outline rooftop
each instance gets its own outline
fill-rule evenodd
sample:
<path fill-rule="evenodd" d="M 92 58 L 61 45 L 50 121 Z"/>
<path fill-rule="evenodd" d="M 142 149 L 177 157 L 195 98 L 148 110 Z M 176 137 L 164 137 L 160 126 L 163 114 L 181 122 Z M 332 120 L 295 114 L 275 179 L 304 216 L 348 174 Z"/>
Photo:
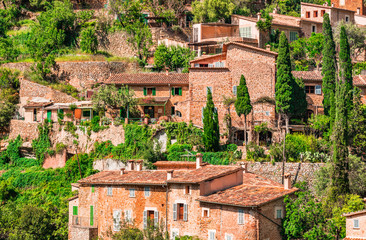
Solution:
<path fill-rule="evenodd" d="M 343 214 L 344 217 L 350 217 L 358 215 L 366 215 L 366 209 L 364 210 L 353 212 Z"/>
<path fill-rule="evenodd" d="M 300 17 L 296 17 L 279 14 L 273 13 L 268 14 L 273 17 L 272 23 L 275 25 L 278 25 L 292 27 L 301 28 L 300 23 L 301 22 L 301 18 Z"/>
<path fill-rule="evenodd" d="M 356 12 L 354 11 L 341 8 L 333 7 L 335 6 L 330 6 L 327 4 L 320 5 L 318 4 L 309 3 L 301 2 L 301 5 L 310 6 L 320 8 L 334 9 L 339 10 L 351 12 Z"/>
<path fill-rule="evenodd" d="M 322 75 L 320 71 L 292 71 L 294 77 L 303 79 L 305 81 L 322 81 Z M 366 86 L 366 75 L 357 75 L 353 77 L 353 83 L 355 86 L 364 87 Z"/>
<path fill-rule="evenodd" d="M 196 162 L 188 161 L 158 161 L 153 164 L 157 167 L 158 170 L 162 170 L 181 169 L 195 169 L 196 167 Z"/>
<path fill-rule="evenodd" d="M 52 102 L 28 102 L 27 104 L 22 107 L 27 108 L 40 108 L 48 106 L 52 104 Z"/>
<path fill-rule="evenodd" d="M 243 173 L 243 184 L 209 195 L 200 197 L 198 201 L 202 202 L 213 203 L 217 204 L 238 206 L 247 207 L 255 207 L 260 206 L 264 204 L 278 199 L 285 196 L 294 193 L 298 189 L 294 188 L 287 190 L 282 185 L 266 178 L 250 173 Z"/>
<path fill-rule="evenodd" d="M 106 80 L 101 83 L 108 84 L 115 84 L 138 85 L 145 85 L 149 84 L 156 85 L 164 85 L 171 84 L 184 85 L 188 85 L 188 73 L 132 73 L 122 73 L 120 74 L 116 74 L 112 75 Z"/>

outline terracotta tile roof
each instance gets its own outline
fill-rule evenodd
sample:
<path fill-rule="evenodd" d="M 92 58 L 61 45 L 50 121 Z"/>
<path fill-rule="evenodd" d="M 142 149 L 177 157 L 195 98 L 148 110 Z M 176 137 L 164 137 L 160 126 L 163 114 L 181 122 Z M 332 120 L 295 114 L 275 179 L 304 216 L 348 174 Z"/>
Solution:
<path fill-rule="evenodd" d="M 354 216 L 357 215 L 366 215 L 366 209 L 364 210 L 353 212 L 343 214 L 343 216 L 348 217 Z"/>
<path fill-rule="evenodd" d="M 78 195 L 72 197 L 66 200 L 71 201 L 78 198 Z"/>
<path fill-rule="evenodd" d="M 264 204 L 293 193 L 297 191 L 297 189 L 293 188 L 289 190 L 285 190 L 282 185 L 273 181 L 257 175 L 250 173 L 243 173 L 243 184 L 206 196 L 203 196 L 198 199 L 198 201 L 212 203 L 227 205 L 241 206 L 246 207 L 251 207 L 260 206 Z"/>
<path fill-rule="evenodd" d="M 48 106 L 52 104 L 52 102 L 30 102 L 28 103 L 22 107 L 26 108 L 39 108 Z"/>
<path fill-rule="evenodd" d="M 339 8 L 326 5 L 322 5 L 310 3 L 301 2 L 301 5 L 310 6 L 311 6 L 315 7 L 320 8 L 335 9 L 345 11 L 351 12 L 355 12 L 356 11 L 345 9 Z"/>
<path fill-rule="evenodd" d="M 106 80 L 101 83 L 110 84 L 115 84 L 138 85 L 162 85 L 171 84 L 188 85 L 188 77 L 189 77 L 188 73 L 168 73 L 170 74 L 162 73 L 122 73 L 120 74 L 116 74 L 112 75 Z"/>
<path fill-rule="evenodd" d="M 320 71 L 292 71 L 293 76 L 296 78 L 303 79 L 304 81 L 308 80 L 317 81 L 322 81 L 322 76 Z"/>
<path fill-rule="evenodd" d="M 239 171 L 243 169 L 242 168 L 237 166 L 232 166 L 212 165 L 207 165 L 198 169 L 182 172 L 179 173 L 179 175 L 174 171 L 172 179 L 168 180 L 169 183 L 199 183 L 205 181 L 206 181 L 231 174 Z"/>
<path fill-rule="evenodd" d="M 195 169 L 196 167 L 196 162 L 184 161 L 158 161 L 153 164 L 154 165 L 156 166 L 158 170 L 162 170 L 181 169 Z"/>
<path fill-rule="evenodd" d="M 359 238 L 351 237 L 347 237 L 342 240 L 365 240 L 365 238 Z"/>
<path fill-rule="evenodd" d="M 221 54 L 209 55 L 203 55 L 194 59 L 195 60 L 189 61 L 192 63 L 199 61 L 201 61 L 207 59 L 214 58 L 220 56 L 221 56 L 226 59 L 226 54 L 224 53 L 219 53 Z"/>
<path fill-rule="evenodd" d="M 227 47 L 227 46 L 232 45 L 236 45 L 241 47 L 248 48 L 253 50 L 262 52 L 270 54 L 276 56 L 278 55 L 278 53 L 264 49 L 256 47 L 253 47 L 253 46 L 242 43 L 236 42 L 230 42 L 225 44 L 224 43 L 224 47 L 223 51 L 226 51 Z"/>
<path fill-rule="evenodd" d="M 253 22 L 257 22 L 257 18 L 244 16 L 240 15 L 238 15 L 235 14 L 231 16 L 234 17 L 235 19 L 235 17 L 246 20 Z"/>
<path fill-rule="evenodd" d="M 300 28 L 301 18 L 297 17 L 290 16 L 278 14 L 273 13 L 269 13 L 271 14 L 269 15 L 273 17 L 272 24 L 277 25 L 292 27 Z"/>

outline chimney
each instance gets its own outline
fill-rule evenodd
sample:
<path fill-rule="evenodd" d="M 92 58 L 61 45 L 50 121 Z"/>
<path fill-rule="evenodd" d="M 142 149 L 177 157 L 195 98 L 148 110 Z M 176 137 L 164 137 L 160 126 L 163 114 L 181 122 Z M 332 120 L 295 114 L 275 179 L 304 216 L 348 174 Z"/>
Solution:
<path fill-rule="evenodd" d="M 334 3 L 333 4 L 332 2 L 331 7 L 334 7 Z"/>
<path fill-rule="evenodd" d="M 169 180 L 173 178 L 173 174 L 174 170 L 168 170 L 167 173 L 167 180 Z"/>
<path fill-rule="evenodd" d="M 247 173 L 248 171 L 248 163 L 246 162 L 241 162 L 240 164 L 243 170 L 243 173 Z"/>
<path fill-rule="evenodd" d="M 257 14 L 257 19 L 258 21 L 261 20 L 261 13 L 259 11 Z"/>
<path fill-rule="evenodd" d="M 196 156 L 196 169 L 199 169 L 201 167 L 202 163 L 203 156 L 202 153 L 197 153 Z"/>
<path fill-rule="evenodd" d="M 127 170 L 129 171 L 133 171 L 134 169 L 134 160 L 128 160 L 127 165 Z"/>
<path fill-rule="evenodd" d="M 269 44 L 266 45 L 266 50 L 269 51 L 271 51 L 271 45 Z"/>
<path fill-rule="evenodd" d="M 279 13 L 278 12 L 277 8 L 274 8 L 273 13 L 275 14 Z"/>
<path fill-rule="evenodd" d="M 169 68 L 167 67 L 165 67 L 165 74 L 168 75 L 169 75 Z"/>
<path fill-rule="evenodd" d="M 121 168 L 120 171 L 120 175 L 124 175 L 125 173 L 125 168 Z"/>
<path fill-rule="evenodd" d="M 291 175 L 290 173 L 286 173 L 284 176 L 284 189 L 287 190 L 291 189 L 292 188 L 291 183 Z"/>
<path fill-rule="evenodd" d="M 141 171 L 142 169 L 143 160 L 137 160 L 135 161 L 136 171 Z"/>
<path fill-rule="evenodd" d="M 360 15 L 360 8 L 357 8 L 357 14 Z"/>

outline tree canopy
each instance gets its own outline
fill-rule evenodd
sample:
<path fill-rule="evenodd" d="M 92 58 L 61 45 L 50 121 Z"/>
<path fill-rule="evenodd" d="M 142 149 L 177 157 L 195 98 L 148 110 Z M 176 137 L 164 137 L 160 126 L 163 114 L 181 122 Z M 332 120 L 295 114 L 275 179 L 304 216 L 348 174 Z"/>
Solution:
<path fill-rule="evenodd" d="M 247 115 L 251 112 L 253 107 L 252 107 L 248 89 L 244 75 L 241 75 L 240 83 L 237 87 L 237 97 L 235 103 L 235 110 L 239 117 L 241 117 L 241 115 L 244 115 L 244 142 L 247 143 L 247 136 L 246 138 L 247 132 L 247 118 L 246 120 Z"/>
<path fill-rule="evenodd" d="M 235 7 L 234 3 L 230 0 L 205 0 L 201 1 L 194 1 L 192 5 L 192 12 L 194 16 L 194 21 L 197 22 L 215 22 L 219 21 L 223 22 L 229 18 L 232 14 L 235 8 Z"/>

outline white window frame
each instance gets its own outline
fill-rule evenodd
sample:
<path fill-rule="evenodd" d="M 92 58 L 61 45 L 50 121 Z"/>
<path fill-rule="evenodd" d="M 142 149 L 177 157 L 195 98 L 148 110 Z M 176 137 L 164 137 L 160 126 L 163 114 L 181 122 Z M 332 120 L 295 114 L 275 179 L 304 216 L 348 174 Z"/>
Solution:
<path fill-rule="evenodd" d="M 245 215 L 244 213 L 244 209 L 238 209 L 238 224 L 240 225 L 244 224 L 245 220 L 244 222 L 244 215 Z"/>
<path fill-rule="evenodd" d="M 121 210 L 113 210 L 113 231 L 120 231 L 121 223 L 120 225 L 121 221 Z"/>
<path fill-rule="evenodd" d="M 225 240 L 233 240 L 234 239 L 233 234 L 231 234 L 225 233 Z"/>
<path fill-rule="evenodd" d="M 284 208 L 282 207 L 275 207 L 274 218 L 277 219 L 283 219 L 284 217 Z M 281 217 L 279 218 L 277 214 L 277 211 L 281 211 Z"/>
<path fill-rule="evenodd" d="M 150 193 L 151 193 L 150 187 L 146 186 L 148 187 L 144 187 L 144 196 L 146 197 L 150 197 Z"/>
<path fill-rule="evenodd" d="M 171 231 L 171 240 L 175 240 L 175 237 L 179 236 L 179 229 L 175 228 L 172 228 Z"/>
<path fill-rule="evenodd" d="M 107 196 L 113 196 L 113 187 L 112 186 L 108 186 L 107 189 Z"/>
<path fill-rule="evenodd" d="M 345 6 L 345 0 L 340 0 L 339 6 L 340 5 L 341 6 Z"/>
<path fill-rule="evenodd" d="M 204 211 L 207 211 L 208 212 L 207 217 L 210 217 L 210 209 L 208 208 L 202 208 L 202 218 L 206 217 L 204 215 Z"/>
<path fill-rule="evenodd" d="M 356 229 L 360 229 L 359 223 L 359 219 L 353 219 L 353 228 Z"/>
<path fill-rule="evenodd" d="M 216 230 L 208 230 L 208 240 L 216 240 Z M 213 234 L 213 238 L 211 238 L 211 234 Z"/>
<path fill-rule="evenodd" d="M 125 221 L 128 222 L 132 222 L 132 210 L 125 210 Z"/>
<path fill-rule="evenodd" d="M 236 97 L 237 93 L 237 87 L 239 86 L 234 85 L 233 88 L 233 93 Z"/>
<path fill-rule="evenodd" d="M 240 27 L 239 30 L 239 36 L 245 38 L 252 38 L 252 31 L 251 26 L 246 26 L 248 27 Z"/>
<path fill-rule="evenodd" d="M 314 93 L 318 95 L 322 95 L 322 86 L 321 85 L 317 85 L 316 84 Z"/>
<path fill-rule="evenodd" d="M 129 197 L 131 198 L 135 198 L 136 196 L 135 191 L 137 191 L 133 188 L 130 188 L 129 191 Z"/>

